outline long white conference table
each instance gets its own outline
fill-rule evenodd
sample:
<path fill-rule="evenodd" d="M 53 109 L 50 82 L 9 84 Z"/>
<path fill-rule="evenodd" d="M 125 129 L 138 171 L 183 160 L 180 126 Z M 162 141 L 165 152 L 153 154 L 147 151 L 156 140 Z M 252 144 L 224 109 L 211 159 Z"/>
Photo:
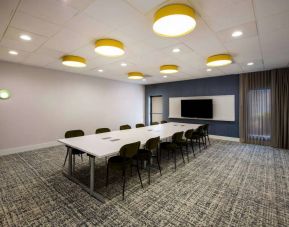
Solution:
<path fill-rule="evenodd" d="M 120 130 L 99 134 L 95 134 L 78 137 L 63 139 L 59 139 L 58 141 L 64 144 L 68 147 L 69 156 L 68 157 L 68 170 L 66 174 L 64 171 L 64 175 L 74 182 L 78 184 L 86 191 L 92 196 L 104 204 L 105 200 L 104 197 L 100 194 L 94 191 L 95 158 L 101 158 L 113 156 L 118 154 L 121 147 L 126 144 L 135 142 L 140 141 L 143 146 L 148 139 L 159 136 L 161 140 L 169 138 L 175 133 L 180 131 L 184 131 L 191 129 L 196 129 L 202 125 L 198 124 L 194 124 L 180 123 L 170 122 L 170 123 L 148 126 L 140 128 L 136 128 L 125 130 Z M 83 184 L 73 176 L 73 164 L 72 151 L 71 147 L 82 151 L 88 154 L 90 163 L 90 183 L 89 187 Z"/>

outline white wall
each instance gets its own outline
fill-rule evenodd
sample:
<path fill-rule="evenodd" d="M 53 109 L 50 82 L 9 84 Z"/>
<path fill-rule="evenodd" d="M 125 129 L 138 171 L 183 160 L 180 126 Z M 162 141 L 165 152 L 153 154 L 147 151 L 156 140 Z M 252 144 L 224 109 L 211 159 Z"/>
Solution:
<path fill-rule="evenodd" d="M 135 123 L 144 122 L 144 86 L 110 80 L 65 72 L 5 62 L 0 62 L 0 88 L 5 88 L 11 90 L 11 98 L 7 100 L 0 100 L 0 155 L 6 153 L 11 153 L 11 151 L 18 151 L 27 150 L 34 147 L 39 147 L 55 143 L 56 139 L 63 137 L 66 130 L 75 129 L 83 129 L 86 134 L 94 133 L 95 129 L 101 127 L 108 127 L 112 129 L 118 129 L 120 124 L 131 124 L 133 127 Z"/>

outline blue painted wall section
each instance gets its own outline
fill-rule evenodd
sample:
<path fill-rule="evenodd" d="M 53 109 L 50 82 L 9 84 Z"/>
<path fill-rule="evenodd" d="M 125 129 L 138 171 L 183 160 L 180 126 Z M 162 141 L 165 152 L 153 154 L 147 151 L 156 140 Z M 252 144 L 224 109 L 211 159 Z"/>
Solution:
<path fill-rule="evenodd" d="M 163 114 L 164 119 L 171 121 L 189 123 L 208 123 L 210 126 L 209 133 L 215 135 L 234 137 L 239 137 L 239 75 L 230 75 L 228 76 L 223 76 L 206 78 L 174 82 L 158 84 L 148 85 L 145 86 L 146 108 L 146 122 L 148 125 L 149 117 L 149 100 L 150 96 L 156 96 L 160 95 L 163 96 Z M 169 97 L 176 97 L 199 96 L 210 96 L 212 95 L 235 95 L 235 122 L 217 121 L 206 120 L 184 119 L 168 119 L 169 114 Z"/>

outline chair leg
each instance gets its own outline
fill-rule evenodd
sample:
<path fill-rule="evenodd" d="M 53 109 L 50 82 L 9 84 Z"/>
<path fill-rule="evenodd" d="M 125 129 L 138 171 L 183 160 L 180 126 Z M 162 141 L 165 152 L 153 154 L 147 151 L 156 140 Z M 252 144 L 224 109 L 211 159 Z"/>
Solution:
<path fill-rule="evenodd" d="M 151 160 L 148 160 L 148 183 L 150 186 L 150 170 L 151 164 Z"/>
<path fill-rule="evenodd" d="M 199 152 L 201 152 L 201 145 L 200 138 L 197 139 L 199 147 Z"/>
<path fill-rule="evenodd" d="M 189 163 L 189 156 L 188 145 L 188 141 L 186 144 L 186 149 L 187 159 Z"/>
<path fill-rule="evenodd" d="M 167 150 L 168 158 L 169 161 L 169 150 Z"/>
<path fill-rule="evenodd" d="M 180 146 L 181 155 L 182 155 L 183 162 L 185 165 L 185 161 L 183 153 L 182 146 Z"/>
<path fill-rule="evenodd" d="M 137 163 L 137 170 L 140 181 L 142 189 L 143 187 L 141 176 L 140 174 L 138 162 Z"/>
<path fill-rule="evenodd" d="M 203 147 L 206 148 L 206 143 L 205 145 L 204 138 L 202 136 L 201 138 L 203 145 Z"/>
<path fill-rule="evenodd" d="M 75 155 L 73 155 L 72 162 L 72 169 L 73 171 L 71 172 L 75 172 Z"/>
<path fill-rule="evenodd" d="M 195 158 L 194 146 L 193 141 L 191 139 L 191 143 L 192 151 Z"/>
<path fill-rule="evenodd" d="M 207 135 L 208 140 L 209 144 L 210 145 L 211 145 L 209 137 L 209 135 Z"/>
<path fill-rule="evenodd" d="M 176 151 L 173 151 L 174 155 L 174 160 L 175 172 L 176 170 Z"/>
<path fill-rule="evenodd" d="M 107 163 L 107 167 L 106 180 L 106 187 L 108 187 L 109 179 L 109 163 Z"/>
<path fill-rule="evenodd" d="M 81 153 L 81 159 L 83 163 L 83 155 Z"/>
<path fill-rule="evenodd" d="M 160 164 L 158 156 L 158 153 L 156 156 L 158 166 L 160 173 L 160 175 L 162 175 L 161 170 Z"/>
<path fill-rule="evenodd" d="M 63 166 L 64 167 L 66 163 L 68 155 L 68 149 L 66 155 L 65 160 Z"/>
<path fill-rule="evenodd" d="M 125 184 L 126 182 L 126 171 L 124 166 L 122 175 L 123 179 L 123 185 L 122 198 L 124 200 Z"/>

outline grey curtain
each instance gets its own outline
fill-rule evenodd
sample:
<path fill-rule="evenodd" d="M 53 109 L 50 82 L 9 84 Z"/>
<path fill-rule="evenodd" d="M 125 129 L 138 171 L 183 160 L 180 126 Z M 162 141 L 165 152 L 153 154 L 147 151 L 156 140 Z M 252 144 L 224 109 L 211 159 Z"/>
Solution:
<path fill-rule="evenodd" d="M 289 119 L 288 121 L 289 115 L 289 69 L 282 69 L 272 70 L 272 78 L 271 76 L 272 82 L 272 146 L 287 149 L 289 149 Z"/>
<path fill-rule="evenodd" d="M 270 71 L 266 71 L 262 72 L 258 72 L 242 74 L 240 77 L 240 138 L 241 142 L 258 144 L 269 145 L 271 140 L 271 92 L 270 88 L 271 80 L 271 75 Z"/>
<path fill-rule="evenodd" d="M 240 77 L 240 138 L 241 142 L 268 145 L 281 148 L 289 149 L 289 120 L 288 122 L 289 114 L 289 68 L 285 69 L 280 69 L 242 74 Z"/>

